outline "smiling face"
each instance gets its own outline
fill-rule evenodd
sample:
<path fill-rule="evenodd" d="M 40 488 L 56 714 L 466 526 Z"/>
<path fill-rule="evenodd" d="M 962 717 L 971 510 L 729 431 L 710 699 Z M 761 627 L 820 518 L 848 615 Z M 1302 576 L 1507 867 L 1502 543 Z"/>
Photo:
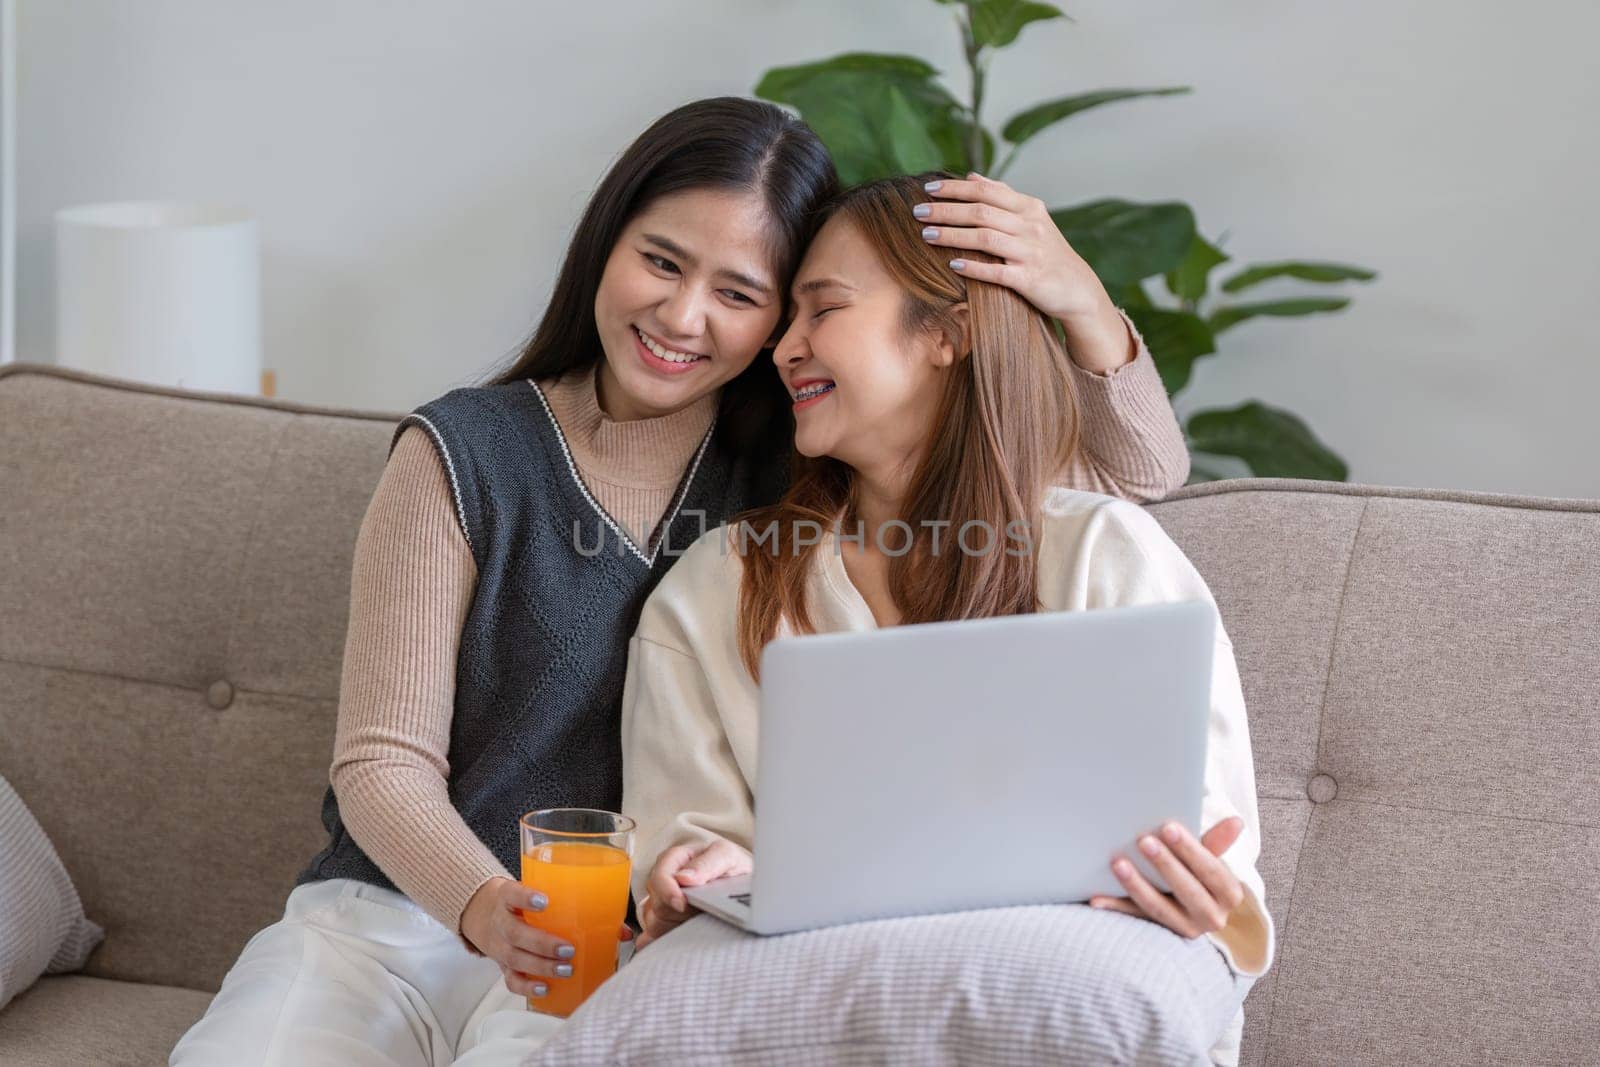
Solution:
<path fill-rule="evenodd" d="M 783 305 L 768 246 L 769 217 L 757 193 L 694 188 L 660 197 L 627 224 L 609 256 L 595 297 L 594 314 L 604 353 L 598 381 L 601 406 L 615 420 L 655 417 L 678 411 L 715 390 L 747 368 L 775 331 Z"/>
<path fill-rule="evenodd" d="M 807 457 L 830 456 L 862 472 L 910 474 L 930 435 L 947 374 L 957 355 L 953 341 L 940 331 L 907 323 L 907 291 L 890 275 L 870 242 L 852 222 L 837 216 L 824 226 L 808 249 L 793 285 L 794 317 L 774 351 L 774 360 L 795 404 L 796 449 Z"/>

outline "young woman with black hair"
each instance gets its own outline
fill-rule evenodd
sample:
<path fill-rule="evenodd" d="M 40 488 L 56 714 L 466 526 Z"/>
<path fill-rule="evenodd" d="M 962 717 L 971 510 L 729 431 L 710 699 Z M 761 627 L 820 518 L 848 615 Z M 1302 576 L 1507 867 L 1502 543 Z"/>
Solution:
<path fill-rule="evenodd" d="M 628 643 L 644 600 L 678 555 L 703 532 L 745 509 L 775 502 L 788 484 L 793 405 L 768 356 L 782 324 L 790 278 L 805 248 L 813 212 L 838 190 L 827 149 L 806 125 L 767 103 L 720 97 L 688 104 L 658 119 L 604 176 L 577 226 L 543 319 L 519 358 L 483 386 L 454 390 L 403 419 L 357 540 L 334 758 L 322 815 L 330 840 L 301 875 L 282 919 L 251 939 L 204 1017 L 173 1050 L 173 1064 L 350 1062 L 438 1064 L 494 1044 L 483 1023 L 511 999 L 542 996 L 571 973 L 574 948 L 525 924 L 521 912 L 547 906 L 517 882 L 519 815 L 543 807 L 621 808 L 620 700 Z M 1078 485 L 1138 500 L 1159 498 L 1188 477 L 1185 444 L 1147 349 L 1035 200 L 977 176 L 951 185 L 927 221 L 931 244 L 998 251 L 1003 261 L 969 268 L 1018 292 L 1062 323 L 1084 409 Z M 555 1023 L 524 1012 L 528 1026 Z"/>

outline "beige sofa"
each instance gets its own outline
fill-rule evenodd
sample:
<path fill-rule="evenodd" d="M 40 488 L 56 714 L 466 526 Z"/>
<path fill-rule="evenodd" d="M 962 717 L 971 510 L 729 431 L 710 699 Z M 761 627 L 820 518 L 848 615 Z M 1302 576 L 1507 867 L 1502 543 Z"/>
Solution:
<path fill-rule="evenodd" d="M 1246 1001 L 1245 1064 L 1585 1063 L 1600 1055 L 1600 503 L 1277 480 L 1240 480 L 1187 488 L 1150 509 L 1211 583 L 1236 648 L 1250 712 L 1265 842 L 1263 869 L 1281 938 L 1279 960 Z M 200 1012 L 250 934 L 277 917 L 295 874 L 323 842 L 318 813 L 334 731 L 352 546 L 396 417 L 159 391 L 36 365 L 0 367 L 0 767 L 51 836 L 106 938 L 81 975 L 46 977 L 0 1014 L 0 1064 L 156 1064 Z"/>

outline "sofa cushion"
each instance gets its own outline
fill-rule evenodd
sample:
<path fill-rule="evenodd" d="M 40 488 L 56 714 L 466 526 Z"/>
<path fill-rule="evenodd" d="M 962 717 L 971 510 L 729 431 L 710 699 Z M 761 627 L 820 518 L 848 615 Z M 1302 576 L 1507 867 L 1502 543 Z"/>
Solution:
<path fill-rule="evenodd" d="M 168 1053 L 185 1031 L 204 1013 L 212 995 L 186 989 L 69 975 L 43 978 L 6 1008 L 0 1019 L 0 1062 L 10 1067 L 78 1067 L 87 1063 L 101 1067 L 143 1067 L 166 1063 Z"/>
<path fill-rule="evenodd" d="M 7 780 L 0 775 L 0 1010 L 47 971 L 55 973 L 77 970 L 104 936 L 103 929 L 86 918 L 78 893 L 49 838 Z"/>

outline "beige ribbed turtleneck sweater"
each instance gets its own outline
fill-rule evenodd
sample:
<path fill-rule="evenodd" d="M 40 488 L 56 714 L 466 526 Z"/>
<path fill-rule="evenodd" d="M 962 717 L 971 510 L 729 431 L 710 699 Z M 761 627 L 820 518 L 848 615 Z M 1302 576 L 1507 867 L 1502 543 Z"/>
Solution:
<path fill-rule="evenodd" d="M 592 369 L 575 372 L 542 386 L 557 418 L 584 483 L 603 508 L 622 525 L 636 545 L 644 547 L 669 504 L 688 465 L 711 423 L 717 406 L 716 395 L 708 396 L 680 411 L 663 417 L 621 422 L 614 421 L 601 409 L 594 373 Z"/>
<path fill-rule="evenodd" d="M 331 780 L 345 824 L 359 845 L 405 894 L 453 931 L 474 892 L 493 876 L 513 877 L 464 822 L 447 795 L 448 752 L 460 634 L 473 600 L 477 577 L 474 559 L 458 524 L 446 472 L 426 433 L 413 426 L 401 433 L 365 515 L 354 552 L 351 598 Z M 656 527 L 714 416 L 715 396 L 662 418 L 617 422 L 601 410 L 592 368 L 541 383 L 589 494 L 642 546 Z M 1151 356 L 1135 333 L 1137 357 L 1105 375 L 1073 365 L 1082 416 L 1081 448 L 1060 484 L 1140 500 L 1158 499 L 1187 479 L 1189 455 Z"/>

